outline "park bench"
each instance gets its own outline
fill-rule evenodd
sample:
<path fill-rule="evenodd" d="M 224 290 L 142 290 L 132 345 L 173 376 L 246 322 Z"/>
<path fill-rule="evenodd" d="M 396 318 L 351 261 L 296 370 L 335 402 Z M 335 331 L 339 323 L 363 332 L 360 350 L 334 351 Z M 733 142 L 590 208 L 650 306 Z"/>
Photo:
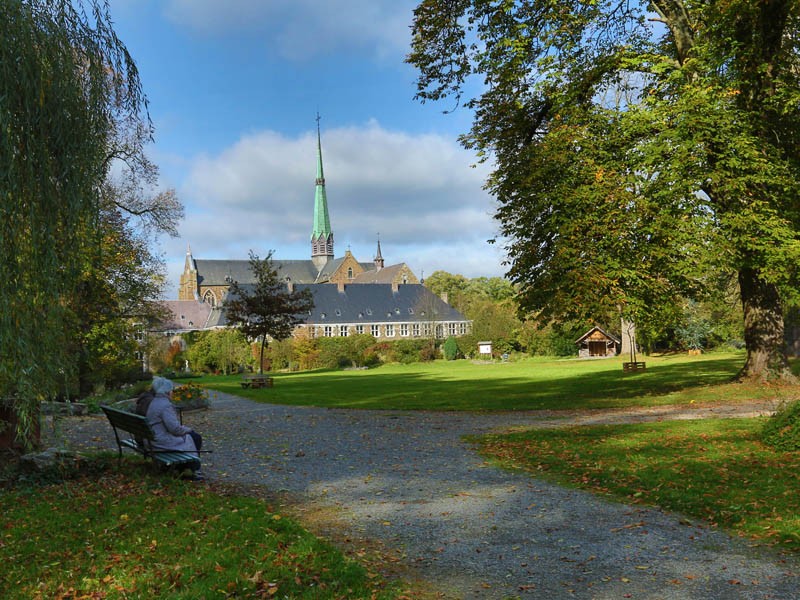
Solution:
<path fill-rule="evenodd" d="M 118 459 L 121 460 L 123 448 L 129 448 L 147 458 L 151 459 L 160 467 L 184 466 L 188 468 L 196 469 L 201 466 L 196 452 L 160 450 L 151 450 L 147 442 L 154 440 L 154 432 L 144 416 L 124 411 L 105 405 L 100 406 L 107 417 L 113 429 L 119 453 Z"/>
<path fill-rule="evenodd" d="M 243 388 L 254 388 L 273 387 L 273 378 L 262 374 L 244 374 L 240 383 Z"/>
<path fill-rule="evenodd" d="M 642 371 L 646 370 L 646 362 L 623 362 L 623 372 L 631 372 Z"/>

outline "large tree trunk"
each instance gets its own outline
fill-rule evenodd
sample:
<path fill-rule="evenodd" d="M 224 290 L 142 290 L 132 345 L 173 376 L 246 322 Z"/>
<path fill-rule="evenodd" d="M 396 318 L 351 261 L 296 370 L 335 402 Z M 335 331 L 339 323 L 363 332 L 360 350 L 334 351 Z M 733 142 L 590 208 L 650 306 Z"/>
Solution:
<path fill-rule="evenodd" d="M 738 274 L 744 319 L 744 333 L 747 356 L 746 362 L 740 373 L 740 378 L 747 379 L 795 381 L 788 363 L 784 333 L 784 324 L 782 307 L 778 291 L 775 285 L 765 282 L 754 269 L 742 268 Z"/>

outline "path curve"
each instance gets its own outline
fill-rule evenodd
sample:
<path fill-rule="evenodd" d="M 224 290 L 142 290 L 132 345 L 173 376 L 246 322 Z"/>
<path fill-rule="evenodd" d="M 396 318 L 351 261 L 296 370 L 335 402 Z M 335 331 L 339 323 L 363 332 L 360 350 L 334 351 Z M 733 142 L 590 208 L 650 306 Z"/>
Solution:
<path fill-rule="evenodd" d="M 205 474 L 213 481 L 262 486 L 274 492 L 284 492 L 319 506 L 334 507 L 347 536 L 376 540 L 398 551 L 412 572 L 452 598 L 474 600 L 514 598 L 647 599 L 787 599 L 800 597 L 800 563 L 771 550 L 751 547 L 747 539 L 735 539 L 699 523 L 660 510 L 612 503 L 582 491 L 568 489 L 488 466 L 462 437 L 519 427 L 609 423 L 684 418 L 749 416 L 768 413 L 775 407 L 763 404 L 716 407 L 669 407 L 609 411 L 492 413 L 365 411 L 260 404 L 233 395 L 214 393 L 211 410 L 189 414 L 186 421 L 202 433 L 213 453 L 205 457 Z M 62 433 L 76 445 L 109 448 L 115 443 L 104 418 L 69 418 L 60 422 Z"/>

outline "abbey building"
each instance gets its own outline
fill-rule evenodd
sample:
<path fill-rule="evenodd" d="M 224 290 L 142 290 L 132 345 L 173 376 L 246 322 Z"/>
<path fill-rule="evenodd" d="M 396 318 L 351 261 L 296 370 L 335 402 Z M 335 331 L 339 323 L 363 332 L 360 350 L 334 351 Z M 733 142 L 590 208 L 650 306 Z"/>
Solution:
<path fill-rule="evenodd" d="M 273 265 L 287 285 L 307 287 L 312 291 L 315 307 L 302 327 L 308 327 L 312 336 L 344 336 L 357 333 L 367 333 L 379 338 L 461 335 L 468 333 L 470 324 L 465 317 L 422 285 L 417 277 L 405 263 L 385 265 L 379 240 L 374 258 L 368 262 L 358 261 L 349 250 L 337 259 L 334 252 L 334 236 L 330 222 L 323 167 L 320 130 L 318 125 L 316 175 L 313 222 L 310 240 L 310 258 L 283 260 L 273 257 Z M 178 301 L 167 301 L 167 305 L 173 313 L 172 323 L 166 324 L 166 331 L 183 331 L 226 326 L 223 304 L 231 282 L 236 281 L 243 285 L 255 283 L 249 260 L 213 260 L 196 258 L 188 247 L 179 284 Z"/>

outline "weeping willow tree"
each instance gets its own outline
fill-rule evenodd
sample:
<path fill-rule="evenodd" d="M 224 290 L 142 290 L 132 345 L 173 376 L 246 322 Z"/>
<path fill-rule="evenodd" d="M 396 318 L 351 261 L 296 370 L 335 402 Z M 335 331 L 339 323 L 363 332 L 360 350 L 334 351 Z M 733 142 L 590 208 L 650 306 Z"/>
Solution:
<path fill-rule="evenodd" d="M 29 448 L 35 438 L 39 402 L 62 391 L 65 382 L 72 378 L 77 360 L 68 351 L 69 324 L 74 322 L 70 303 L 86 252 L 95 244 L 100 208 L 101 187 L 108 173 L 107 149 L 116 124 L 147 111 L 136 67 L 125 47 L 113 31 L 106 2 L 99 0 L 3 0 L 0 4 L 0 291 L 4 304 L 0 317 L 0 398 L 8 420 L 15 423 L 17 441 Z"/>

